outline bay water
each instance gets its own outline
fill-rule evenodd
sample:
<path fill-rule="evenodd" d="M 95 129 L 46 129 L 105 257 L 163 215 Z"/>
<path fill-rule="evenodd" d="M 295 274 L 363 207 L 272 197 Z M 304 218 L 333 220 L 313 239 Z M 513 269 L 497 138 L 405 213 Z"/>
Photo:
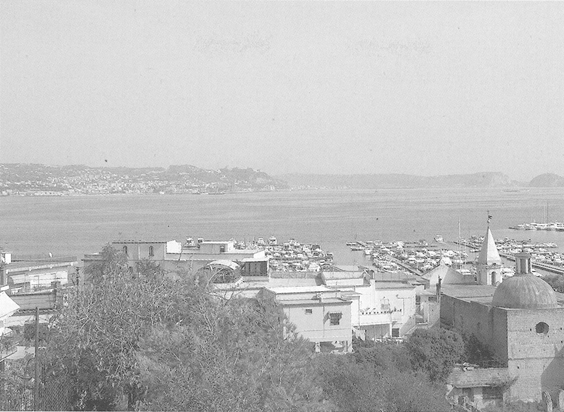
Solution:
<path fill-rule="evenodd" d="M 360 252 L 351 252 L 345 243 L 353 240 L 412 241 L 425 240 L 431 243 L 436 235 L 440 235 L 447 241 L 485 234 L 488 214 L 492 216 L 490 226 L 495 238 L 530 239 L 535 242 L 555 242 L 564 253 L 564 232 L 546 231 L 512 231 L 509 226 L 527 222 L 564 221 L 564 188 L 533 188 L 510 190 L 498 188 L 452 188 L 445 189 L 316 190 L 304 191 L 238 193 L 219 195 L 126 195 L 49 197 L 23 196 L 0 196 L 0 247 L 14 254 L 32 255 L 36 254 L 73 255 L 81 258 L 83 254 L 99 251 L 105 244 L 115 240 L 184 240 L 188 237 L 210 240 L 227 240 L 232 238 L 243 241 L 274 236 L 282 243 L 294 237 L 298 242 L 320 244 L 324 250 L 334 252 L 336 264 L 364 263 L 364 258 Z"/>

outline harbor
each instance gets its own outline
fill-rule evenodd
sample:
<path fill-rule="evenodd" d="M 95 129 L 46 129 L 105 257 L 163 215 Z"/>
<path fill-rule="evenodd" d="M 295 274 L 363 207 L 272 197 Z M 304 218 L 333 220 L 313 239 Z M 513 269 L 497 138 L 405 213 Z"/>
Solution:
<path fill-rule="evenodd" d="M 495 240 L 499 253 L 501 257 L 510 261 L 515 261 L 514 255 L 518 253 L 530 253 L 533 268 L 540 269 L 544 271 L 556 274 L 564 275 L 564 254 L 554 250 L 559 247 L 556 243 L 550 242 L 533 242 L 530 240 L 518 240 L 505 238 Z M 463 239 L 454 242 L 468 248 L 476 252 L 480 250 L 481 245 L 483 241 L 483 237 L 471 237 L 469 240 Z"/>
<path fill-rule="evenodd" d="M 509 227 L 509 229 L 518 230 L 540 230 L 553 231 L 564 232 L 564 222 L 556 222 L 542 223 L 532 222 L 530 223 L 524 223 L 515 225 Z"/>
<path fill-rule="evenodd" d="M 441 264 L 452 265 L 461 268 L 467 263 L 468 254 L 466 251 L 448 247 L 449 245 L 443 242 L 441 237 L 441 242 L 437 242 L 429 243 L 425 240 L 420 240 L 415 242 L 395 241 L 383 243 L 382 241 L 364 241 L 348 242 L 347 244 L 352 251 L 362 251 L 366 258 L 372 262 L 372 266 L 379 272 L 386 272 L 402 270 L 406 270 L 417 275 L 421 275 L 435 268 Z"/>
<path fill-rule="evenodd" d="M 373 241 L 358 241 L 346 243 L 352 252 L 362 252 L 376 270 L 382 272 L 405 270 L 416 275 L 422 275 L 442 264 L 455 267 L 462 273 L 471 273 L 475 271 L 474 265 L 476 257 L 471 256 L 480 250 L 484 237 L 472 236 L 468 239 L 459 239 L 449 242 L 443 241 L 442 236 L 437 235 L 432 243 L 422 240 L 415 242 L 395 241 L 391 242 Z M 522 252 L 531 254 L 533 268 L 549 273 L 564 275 L 564 253 L 557 251 L 558 245 L 553 242 L 534 242 L 530 240 L 519 240 L 507 238 L 495 240 L 500 256 L 508 261 L 515 261 L 514 255 Z M 512 276 L 513 268 L 504 268 L 504 276 Z"/>

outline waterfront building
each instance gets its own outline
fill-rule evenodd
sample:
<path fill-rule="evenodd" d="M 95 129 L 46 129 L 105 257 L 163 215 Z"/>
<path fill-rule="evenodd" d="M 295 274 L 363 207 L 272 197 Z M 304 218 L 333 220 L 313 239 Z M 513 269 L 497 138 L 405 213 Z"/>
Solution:
<path fill-rule="evenodd" d="M 272 296 L 281 306 L 288 319 L 295 327 L 295 332 L 300 336 L 307 339 L 313 343 L 316 352 L 341 352 L 346 353 L 352 351 L 351 300 L 344 297 L 341 290 L 322 286 L 307 286 L 303 287 L 266 287 L 261 292 L 268 296 Z"/>
<path fill-rule="evenodd" d="M 11 294 L 24 293 L 49 289 L 52 288 L 53 281 L 63 286 L 70 282 L 75 275 L 78 262 L 77 257 L 63 257 L 59 258 L 48 258 L 32 260 L 14 261 L 4 265 L 0 270 L 0 278 L 4 279 L 4 282 L 9 285 Z"/>
<path fill-rule="evenodd" d="M 254 277 L 261 276 L 268 277 L 268 259 L 265 255 L 264 250 L 254 249 L 244 249 L 238 248 L 236 242 L 232 240 L 226 241 L 206 241 L 200 238 L 196 243 L 190 239 L 184 244 L 174 240 L 166 241 L 162 240 L 152 241 L 112 241 L 112 246 L 126 255 L 129 267 L 134 270 L 137 262 L 145 259 L 159 264 L 167 272 L 184 271 L 194 273 L 215 261 L 233 261 L 239 265 L 243 276 Z M 102 259 L 100 252 L 99 253 L 85 254 L 83 259 L 85 267 Z"/>
<path fill-rule="evenodd" d="M 351 299 L 351 323 L 357 335 L 363 339 L 373 340 L 377 339 L 402 337 L 415 326 L 416 304 L 416 287 L 407 281 L 407 277 L 397 274 L 388 274 L 388 276 L 365 269 L 358 269 L 354 271 L 322 271 L 321 276 L 322 281 L 325 286 L 341 290 L 343 298 Z"/>
<path fill-rule="evenodd" d="M 37 307 L 43 310 L 53 309 L 57 303 L 63 299 L 63 294 L 61 288 L 75 281 L 78 262 L 77 257 L 60 257 L 28 258 L 24 259 L 13 255 L 10 260 L 4 258 L 4 263 L 0 268 L 0 285 L 7 285 L 6 294 L 23 310 L 31 310 Z"/>

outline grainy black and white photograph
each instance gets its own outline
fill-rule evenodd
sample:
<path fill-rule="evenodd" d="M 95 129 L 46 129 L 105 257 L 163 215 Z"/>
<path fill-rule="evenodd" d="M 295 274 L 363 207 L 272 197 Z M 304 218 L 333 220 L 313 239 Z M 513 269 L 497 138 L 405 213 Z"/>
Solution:
<path fill-rule="evenodd" d="M 511 412 L 564 411 L 564 6 L 563 2 L 350 1 L 0 0 L 0 411 L 421 412 Z"/>

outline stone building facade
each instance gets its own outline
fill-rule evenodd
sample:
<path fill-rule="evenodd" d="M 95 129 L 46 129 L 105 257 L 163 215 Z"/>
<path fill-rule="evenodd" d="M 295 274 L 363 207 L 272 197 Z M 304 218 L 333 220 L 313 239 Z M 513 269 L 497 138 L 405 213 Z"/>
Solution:
<path fill-rule="evenodd" d="M 482 286 L 451 288 L 445 288 L 441 297 L 441 324 L 468 335 L 472 334 L 495 354 L 496 359 L 506 371 L 507 382 L 497 382 L 498 387 L 506 385 L 503 391 L 503 400 L 508 401 L 541 401 L 543 392 L 548 392 L 554 400 L 564 385 L 564 307 L 554 291 L 546 282 L 530 273 L 530 254 L 517 254 L 517 274 L 495 287 L 491 286 Z M 485 382 L 484 388 L 494 384 Z"/>

